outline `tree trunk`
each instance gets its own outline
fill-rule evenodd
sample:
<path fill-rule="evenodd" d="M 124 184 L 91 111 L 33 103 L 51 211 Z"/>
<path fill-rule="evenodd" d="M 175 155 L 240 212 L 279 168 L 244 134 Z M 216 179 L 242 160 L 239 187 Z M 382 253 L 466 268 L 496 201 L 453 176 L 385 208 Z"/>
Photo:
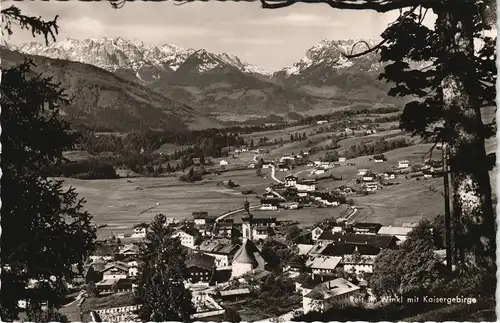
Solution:
<path fill-rule="evenodd" d="M 454 1 L 444 1 L 443 7 L 437 10 L 438 19 L 436 23 L 442 38 L 443 54 L 441 67 L 444 76 L 441 83 L 447 131 L 447 138 L 450 148 L 450 166 L 452 175 L 453 201 L 454 215 L 462 226 L 463 237 L 456 237 L 460 242 L 459 246 L 468 255 L 472 255 L 475 264 L 485 269 L 496 271 L 495 262 L 496 243 L 495 238 L 496 231 L 486 153 L 484 145 L 483 124 L 481 118 L 481 104 L 477 97 L 476 90 L 480 85 L 475 71 L 473 34 L 474 28 L 471 12 L 478 12 L 473 2 L 464 0 Z"/>

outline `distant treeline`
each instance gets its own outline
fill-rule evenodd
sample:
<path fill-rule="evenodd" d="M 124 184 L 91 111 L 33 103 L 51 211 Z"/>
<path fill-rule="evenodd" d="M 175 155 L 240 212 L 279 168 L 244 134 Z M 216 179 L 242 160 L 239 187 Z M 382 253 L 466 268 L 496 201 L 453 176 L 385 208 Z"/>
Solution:
<path fill-rule="evenodd" d="M 56 165 L 52 165 L 44 169 L 43 172 L 46 176 L 57 177 L 71 177 L 81 179 L 112 179 L 118 177 L 112 161 L 99 158 L 91 158 L 83 160 L 66 162 Z"/>
<path fill-rule="evenodd" d="M 399 148 L 407 147 L 413 145 L 413 143 L 406 139 L 402 138 L 388 141 L 384 139 L 381 139 L 375 142 L 356 144 L 349 147 L 349 148 L 344 150 L 344 154 L 339 153 L 339 151 L 335 150 L 327 153 L 323 160 L 323 161 L 328 162 L 334 162 L 339 160 L 339 157 L 345 157 L 349 159 L 358 157 L 362 156 L 366 156 L 380 154 Z"/>

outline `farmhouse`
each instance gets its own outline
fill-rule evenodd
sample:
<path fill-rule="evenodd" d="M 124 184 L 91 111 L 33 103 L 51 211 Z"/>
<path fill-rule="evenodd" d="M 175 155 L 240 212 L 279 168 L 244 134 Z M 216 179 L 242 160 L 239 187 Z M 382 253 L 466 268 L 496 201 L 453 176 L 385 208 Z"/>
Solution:
<path fill-rule="evenodd" d="M 136 256 L 139 252 L 139 248 L 137 245 L 133 244 L 128 244 L 124 246 L 119 250 L 119 255 L 123 257 Z"/>
<path fill-rule="evenodd" d="M 229 164 L 226 160 L 221 160 L 219 163 L 220 166 L 225 166 Z"/>
<path fill-rule="evenodd" d="M 384 155 L 377 155 L 373 156 L 373 159 L 375 163 L 381 163 L 386 161 L 387 160 Z"/>
<path fill-rule="evenodd" d="M 279 162 L 282 163 L 289 160 L 293 160 L 295 159 L 294 156 L 288 155 L 290 154 L 286 154 L 284 155 L 280 158 Z"/>
<path fill-rule="evenodd" d="M 320 120 L 315 123 L 318 125 L 322 125 L 328 123 L 328 121 L 326 120 Z"/>
<path fill-rule="evenodd" d="M 240 289 L 235 289 L 221 290 L 219 293 L 219 297 L 222 302 L 234 302 L 244 300 L 248 298 L 250 294 L 250 290 L 247 288 L 238 288 Z"/>
<path fill-rule="evenodd" d="M 186 247 L 191 248 L 195 248 L 199 241 L 200 235 L 199 231 L 194 228 L 191 228 L 187 227 L 189 228 L 180 229 L 175 232 L 172 236 L 172 238 L 180 238 L 181 244 Z"/>
<path fill-rule="evenodd" d="M 357 176 L 362 176 L 366 175 L 369 171 L 368 169 L 359 169 L 357 173 Z"/>
<path fill-rule="evenodd" d="M 271 236 L 275 235 L 275 232 L 273 227 L 263 226 L 257 226 L 253 228 L 252 239 L 256 241 L 261 239 L 264 240 Z"/>
<path fill-rule="evenodd" d="M 262 204 L 261 203 L 260 210 L 273 211 L 277 210 L 279 208 L 275 205 L 271 204 Z"/>
<path fill-rule="evenodd" d="M 346 161 L 346 157 L 339 157 L 338 161 L 341 162 L 345 162 Z"/>
<path fill-rule="evenodd" d="M 350 302 L 352 297 L 359 294 L 360 289 L 361 288 L 342 278 L 338 278 L 333 280 L 322 283 L 305 295 L 303 297 L 303 309 L 304 313 L 315 311 L 323 312 L 329 309 L 335 304 L 345 304 Z"/>
<path fill-rule="evenodd" d="M 280 171 L 289 171 L 291 170 L 291 166 L 284 164 L 278 164 L 277 166 L 277 170 Z"/>
<path fill-rule="evenodd" d="M 354 272 L 358 275 L 363 274 L 373 274 L 373 267 L 375 262 L 376 256 L 372 255 L 367 255 L 351 254 L 349 255 L 344 255 L 341 263 L 343 266 L 345 272 Z"/>
<path fill-rule="evenodd" d="M 314 192 L 316 189 L 316 184 L 314 180 L 304 180 L 300 182 L 297 182 L 295 186 L 299 192 Z"/>
<path fill-rule="evenodd" d="M 145 238 L 148 226 L 149 225 L 145 223 L 142 223 L 134 225 L 134 231 L 132 235 L 133 238 Z"/>
<path fill-rule="evenodd" d="M 375 182 L 369 182 L 364 184 L 364 189 L 368 192 L 370 192 L 378 190 L 379 187 L 377 183 Z"/>
<path fill-rule="evenodd" d="M 115 262 L 108 265 L 103 269 L 100 271 L 100 275 L 101 275 L 103 280 L 106 281 L 120 279 L 124 279 L 128 277 L 129 269 L 127 265 L 125 263 L 121 262 Z"/>
<path fill-rule="evenodd" d="M 396 174 L 393 172 L 385 172 L 381 174 L 383 175 L 381 176 L 385 179 L 383 180 L 392 180 L 396 178 Z"/>
<path fill-rule="evenodd" d="M 327 256 L 319 255 L 310 258 L 306 262 L 305 266 L 311 269 L 312 273 L 316 275 L 332 275 L 337 267 L 340 263 L 342 261 L 342 257 L 334 256 Z"/>
<path fill-rule="evenodd" d="M 207 255 L 211 256 L 215 258 L 215 265 L 218 270 L 222 269 L 226 269 L 230 268 L 230 264 L 234 255 L 239 247 L 238 245 L 233 245 L 229 239 L 211 239 L 202 242 L 198 248 L 199 251 Z"/>
<path fill-rule="evenodd" d="M 211 224 L 215 222 L 215 217 L 211 216 L 209 216 L 208 212 L 193 212 L 192 214 L 194 221 L 195 224 L 198 225 L 204 225 Z"/>
<path fill-rule="evenodd" d="M 298 178 L 296 176 L 292 175 L 287 175 L 285 178 L 285 187 L 294 187 L 297 183 Z"/>
<path fill-rule="evenodd" d="M 378 232 L 378 235 L 385 236 L 394 236 L 399 240 L 399 244 L 405 241 L 409 232 L 411 232 L 413 228 L 411 227 L 406 227 L 386 226 L 382 226 Z"/>
<path fill-rule="evenodd" d="M 362 174 L 361 180 L 364 182 L 372 182 L 376 180 L 376 175 L 371 173 L 367 173 L 363 175 Z"/>
<path fill-rule="evenodd" d="M 104 280 L 100 282 L 96 283 L 96 287 L 99 292 L 102 293 L 120 293 L 129 292 L 133 291 L 133 283 L 131 279 L 123 278 L 118 278 L 116 279 Z"/>
<path fill-rule="evenodd" d="M 398 161 L 398 165 L 397 168 L 400 169 L 409 168 L 410 166 L 410 162 L 407 160 L 400 160 L 402 161 Z"/>
<path fill-rule="evenodd" d="M 215 258 L 211 256 L 205 254 L 197 253 L 193 253 L 189 255 L 185 261 L 185 263 L 189 277 L 188 282 L 193 284 L 202 283 L 207 284 L 212 281 L 215 269 Z"/>

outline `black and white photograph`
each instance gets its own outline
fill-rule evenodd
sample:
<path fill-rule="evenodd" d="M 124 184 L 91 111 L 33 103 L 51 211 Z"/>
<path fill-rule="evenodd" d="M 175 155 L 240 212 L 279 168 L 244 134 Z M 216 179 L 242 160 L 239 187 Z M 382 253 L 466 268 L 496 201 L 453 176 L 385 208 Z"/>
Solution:
<path fill-rule="evenodd" d="M 496 322 L 497 254 L 497 145 L 496 90 L 497 3 L 493 0 L 182 0 L 25 1 L 1 0 L 0 89 L 1 156 L 0 317 L 2 322 L 263 322 L 432 321 Z"/>

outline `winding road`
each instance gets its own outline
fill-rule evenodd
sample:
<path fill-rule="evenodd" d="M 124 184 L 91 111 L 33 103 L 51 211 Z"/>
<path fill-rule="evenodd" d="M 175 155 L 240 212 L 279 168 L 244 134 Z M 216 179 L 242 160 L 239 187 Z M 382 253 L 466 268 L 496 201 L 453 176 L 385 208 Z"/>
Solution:
<path fill-rule="evenodd" d="M 244 211 L 244 208 L 241 208 L 239 209 L 227 212 L 223 214 L 218 217 L 217 217 L 215 221 L 218 222 L 218 221 L 223 219 L 228 216 L 231 215 Z M 258 206 L 250 206 L 250 210 L 256 209 L 260 207 L 260 205 Z"/>

